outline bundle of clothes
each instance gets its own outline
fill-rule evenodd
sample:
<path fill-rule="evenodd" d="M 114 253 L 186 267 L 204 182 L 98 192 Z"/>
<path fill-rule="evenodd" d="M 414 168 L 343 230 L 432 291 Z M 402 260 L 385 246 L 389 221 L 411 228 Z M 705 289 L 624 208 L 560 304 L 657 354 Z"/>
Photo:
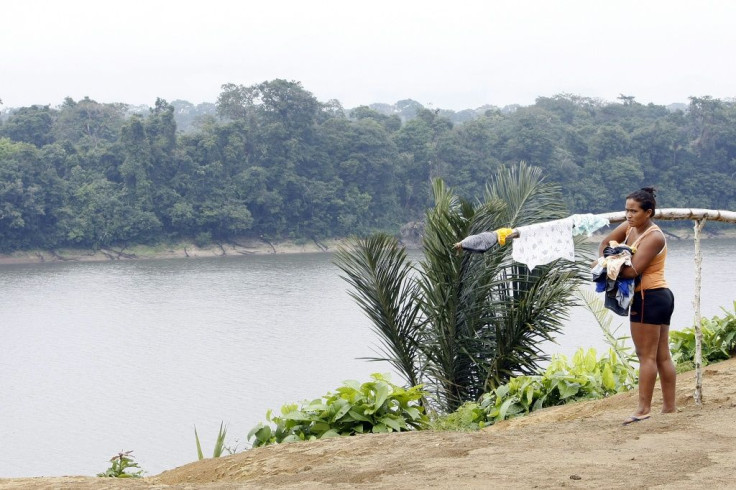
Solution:
<path fill-rule="evenodd" d="M 626 245 L 611 241 L 608 246 L 603 249 L 603 257 L 598 259 L 597 264 L 592 270 L 592 279 L 596 286 L 596 291 L 605 293 L 604 306 L 619 315 L 624 316 L 628 315 L 630 305 L 634 295 L 635 285 L 635 279 L 618 278 L 623 265 L 632 266 L 631 259 L 636 250 Z"/>

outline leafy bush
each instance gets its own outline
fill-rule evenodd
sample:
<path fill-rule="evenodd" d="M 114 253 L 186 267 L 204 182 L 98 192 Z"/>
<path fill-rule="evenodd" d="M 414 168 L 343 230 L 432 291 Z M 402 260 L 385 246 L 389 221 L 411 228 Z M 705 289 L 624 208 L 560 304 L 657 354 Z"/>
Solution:
<path fill-rule="evenodd" d="M 702 360 L 704 365 L 714 362 L 728 359 L 736 353 L 736 301 L 734 301 L 734 313 L 730 313 L 723 309 L 725 317 L 714 316 L 710 319 L 703 318 L 701 322 L 702 342 Z M 671 331 L 669 341 L 674 360 L 678 367 L 679 372 L 693 367 L 695 355 L 695 326 L 679 331 Z"/>
<path fill-rule="evenodd" d="M 476 402 L 465 402 L 453 412 L 437 416 L 431 420 L 431 429 L 441 431 L 465 431 L 476 430 L 490 424 L 485 424 L 485 410 Z"/>
<path fill-rule="evenodd" d="M 545 407 L 559 405 L 575 401 L 600 398 L 631 389 L 636 383 L 635 375 L 618 358 L 614 350 L 610 349 L 607 356 L 597 359 L 595 349 L 585 350 L 581 348 L 573 356 L 571 364 L 565 355 L 555 355 L 546 370 L 540 375 L 518 376 L 481 397 L 480 403 L 467 402 L 457 410 L 434 424 L 434 428 L 481 428 L 499 421 L 526 414 Z"/>
<path fill-rule="evenodd" d="M 405 389 L 390 383 L 388 375 L 372 374 L 373 381 L 360 384 L 356 381 L 345 381 L 343 386 L 319 399 L 302 402 L 301 406 L 297 404 L 286 404 L 281 409 L 281 416 L 273 416 L 271 410 L 267 411 L 266 420 L 276 426 L 259 423 L 248 433 L 248 439 L 254 439 L 253 448 L 275 443 L 310 440 L 372 432 L 374 433 L 400 431 L 425 428 L 430 422 L 419 401 L 426 395 L 421 386 Z"/>

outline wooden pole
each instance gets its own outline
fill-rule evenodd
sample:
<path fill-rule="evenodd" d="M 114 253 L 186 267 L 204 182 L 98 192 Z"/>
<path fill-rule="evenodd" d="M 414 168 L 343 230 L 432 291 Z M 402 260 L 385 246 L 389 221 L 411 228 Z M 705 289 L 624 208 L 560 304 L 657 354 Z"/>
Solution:
<path fill-rule="evenodd" d="M 669 220 L 692 220 L 707 219 L 711 221 L 718 221 L 736 223 L 736 211 L 689 208 L 667 208 L 655 210 L 654 219 Z M 598 214 L 597 216 L 607 219 L 611 222 L 620 222 L 625 221 L 625 211 L 606 213 Z"/>
<path fill-rule="evenodd" d="M 701 315 L 700 304 L 702 257 L 700 246 L 700 238 L 701 232 L 706 222 L 707 218 L 694 220 L 694 239 L 695 255 L 694 259 L 695 265 L 695 283 L 693 304 L 694 312 L 695 348 L 695 378 L 696 380 L 694 398 L 697 405 L 702 405 L 702 344 L 703 338 L 701 324 Z"/>

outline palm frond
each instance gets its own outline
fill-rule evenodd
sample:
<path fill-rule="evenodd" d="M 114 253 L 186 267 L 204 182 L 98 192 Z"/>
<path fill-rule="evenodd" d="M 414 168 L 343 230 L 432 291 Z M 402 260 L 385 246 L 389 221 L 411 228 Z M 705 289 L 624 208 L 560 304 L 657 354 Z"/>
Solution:
<path fill-rule="evenodd" d="M 340 247 L 334 257 L 335 264 L 346 274 L 341 277 L 354 288 L 348 292 L 370 319 L 382 345 L 381 352 L 383 356 L 369 359 L 388 361 L 403 375 L 412 386 L 420 383 L 421 375 L 418 368 L 417 357 L 418 353 L 417 346 L 421 324 L 420 311 L 418 307 L 416 283 L 412 277 L 413 267 L 404 249 L 395 238 L 385 234 L 377 234 L 370 237 L 353 239 L 345 246 Z"/>
<path fill-rule="evenodd" d="M 507 203 L 506 213 L 503 217 L 508 227 L 516 227 L 560 218 L 564 217 L 567 211 L 558 185 L 545 181 L 540 168 L 527 165 L 521 161 L 518 166 L 514 166 L 501 170 L 489 184 L 486 188 L 486 201 L 498 200 Z"/>
<path fill-rule="evenodd" d="M 473 364 L 463 353 L 464 332 L 460 314 L 464 309 L 460 295 L 463 257 L 456 254 L 452 245 L 466 235 L 474 210 L 470 204 L 457 198 L 438 178 L 433 183 L 435 206 L 427 212 L 423 245 L 424 259 L 420 261 L 421 273 L 417 282 L 420 293 L 420 306 L 427 321 L 421 349 L 426 360 L 425 367 L 432 389 L 437 395 L 441 404 L 446 408 L 461 404 L 467 398 L 464 392 Z"/>

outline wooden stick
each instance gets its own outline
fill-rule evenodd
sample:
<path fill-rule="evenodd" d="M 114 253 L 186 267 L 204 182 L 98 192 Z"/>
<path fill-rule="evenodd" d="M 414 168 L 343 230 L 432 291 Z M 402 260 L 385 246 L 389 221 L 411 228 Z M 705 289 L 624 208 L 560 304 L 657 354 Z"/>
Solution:
<path fill-rule="evenodd" d="M 703 337 L 701 325 L 700 295 L 701 289 L 701 273 L 702 255 L 700 247 L 700 234 L 708 218 L 704 218 L 694 220 L 695 269 L 695 283 L 693 305 L 695 313 L 694 321 L 695 339 L 695 374 L 696 384 L 695 388 L 694 399 L 697 405 L 702 405 L 702 345 Z"/>

